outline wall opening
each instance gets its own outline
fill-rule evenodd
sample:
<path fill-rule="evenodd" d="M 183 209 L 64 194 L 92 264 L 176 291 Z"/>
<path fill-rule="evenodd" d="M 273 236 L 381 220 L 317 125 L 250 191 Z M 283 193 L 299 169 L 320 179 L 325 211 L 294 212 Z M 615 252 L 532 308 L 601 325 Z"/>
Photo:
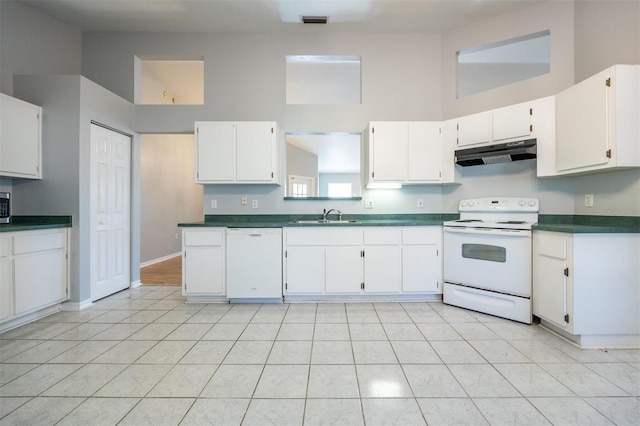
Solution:
<path fill-rule="evenodd" d="M 203 57 L 175 58 L 164 58 L 136 56 L 134 61 L 135 67 L 134 83 L 135 87 L 135 104 L 148 105 L 204 105 L 204 62 Z"/>

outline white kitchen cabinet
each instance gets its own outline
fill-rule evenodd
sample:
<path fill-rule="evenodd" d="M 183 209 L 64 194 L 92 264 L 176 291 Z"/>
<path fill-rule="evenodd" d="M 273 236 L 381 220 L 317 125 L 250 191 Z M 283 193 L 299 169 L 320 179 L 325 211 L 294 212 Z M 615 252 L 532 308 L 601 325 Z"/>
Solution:
<path fill-rule="evenodd" d="M 201 301 L 216 300 L 226 297 L 225 252 L 225 228 L 208 228 L 183 228 L 183 253 L 182 276 L 182 294 L 186 296 L 189 301 Z"/>
<path fill-rule="evenodd" d="M 638 263 L 640 256 L 640 234 L 577 234 L 543 231 L 535 231 L 533 241 L 533 314 L 541 318 L 542 324 L 561 334 L 580 345 L 587 347 L 638 347 L 640 343 L 640 270 Z"/>
<path fill-rule="evenodd" d="M 364 230 L 364 291 L 367 293 L 385 293 L 396 294 L 401 291 L 403 277 L 402 272 L 402 230 L 399 228 L 390 227 L 386 228 L 368 228 Z"/>
<path fill-rule="evenodd" d="M 68 299 L 69 283 L 68 238 L 68 230 L 60 228 L 40 230 L 11 232 L 2 235 L 0 239 L 0 294 L 3 298 L 0 302 L 0 320 L 5 324 L 10 323 L 10 326 L 19 325 L 21 317 L 32 319 L 38 317 L 38 313 Z"/>
<path fill-rule="evenodd" d="M 293 297 L 301 296 L 318 300 L 329 297 L 377 296 L 400 297 L 404 295 L 433 294 L 441 293 L 441 250 L 442 232 L 440 227 L 325 227 L 284 228 L 284 244 L 285 256 L 284 269 L 285 282 L 284 295 Z"/>
<path fill-rule="evenodd" d="M 442 230 L 438 227 L 414 227 L 402 229 L 402 292 L 407 293 L 442 293 L 442 257 L 440 256 L 442 244 Z"/>
<path fill-rule="evenodd" d="M 367 133 L 368 145 L 368 183 L 385 183 L 389 182 L 405 184 L 418 184 L 441 183 L 443 150 L 442 131 L 441 122 L 398 121 L 398 122 L 381 121 L 370 123 Z"/>
<path fill-rule="evenodd" d="M 457 119 L 457 143 L 458 147 L 465 147 L 474 145 L 489 144 L 491 141 L 491 115 L 489 111 L 482 112 L 461 117 Z"/>
<path fill-rule="evenodd" d="M 557 174 L 573 174 L 622 168 L 640 167 L 640 95 L 640 65 L 615 65 L 561 92 L 556 95 L 556 136 L 555 149 Z"/>
<path fill-rule="evenodd" d="M 41 142 L 42 116 L 42 111 L 41 107 L 23 101 L 0 93 L 0 176 L 36 179 L 42 179 L 42 146 Z"/>
<path fill-rule="evenodd" d="M 196 142 L 196 183 L 211 184 L 235 183 L 240 184 L 278 184 L 278 163 L 277 126 L 275 122 L 195 122 Z"/>
<path fill-rule="evenodd" d="M 322 228 L 310 227 L 308 228 L 285 228 L 284 233 L 285 257 L 285 282 L 284 295 L 291 295 L 301 294 L 310 295 L 322 295 L 326 293 L 360 293 L 362 283 L 362 259 L 361 255 L 362 241 L 362 231 L 358 228 L 351 227 L 345 228 Z"/>

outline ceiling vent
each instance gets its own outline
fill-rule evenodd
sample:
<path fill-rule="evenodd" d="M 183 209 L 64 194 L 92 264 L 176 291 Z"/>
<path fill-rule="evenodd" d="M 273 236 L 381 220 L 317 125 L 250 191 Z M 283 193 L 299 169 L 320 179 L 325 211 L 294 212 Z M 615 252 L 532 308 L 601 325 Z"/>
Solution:
<path fill-rule="evenodd" d="M 328 16 L 302 16 L 302 23 L 307 24 L 326 24 L 328 20 Z"/>

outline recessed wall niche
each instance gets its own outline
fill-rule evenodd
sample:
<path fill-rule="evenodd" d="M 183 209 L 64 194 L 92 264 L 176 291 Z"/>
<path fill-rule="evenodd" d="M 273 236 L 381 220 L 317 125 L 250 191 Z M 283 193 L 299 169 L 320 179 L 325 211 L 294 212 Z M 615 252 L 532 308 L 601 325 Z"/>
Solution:
<path fill-rule="evenodd" d="M 317 105 L 340 104 L 361 104 L 361 56 L 347 55 L 286 55 L 286 104 L 308 104 Z"/>
<path fill-rule="evenodd" d="M 204 62 L 203 57 L 184 57 L 176 58 L 140 56 L 136 56 L 134 62 L 135 69 L 134 74 L 135 96 L 135 104 L 148 105 L 204 105 Z"/>

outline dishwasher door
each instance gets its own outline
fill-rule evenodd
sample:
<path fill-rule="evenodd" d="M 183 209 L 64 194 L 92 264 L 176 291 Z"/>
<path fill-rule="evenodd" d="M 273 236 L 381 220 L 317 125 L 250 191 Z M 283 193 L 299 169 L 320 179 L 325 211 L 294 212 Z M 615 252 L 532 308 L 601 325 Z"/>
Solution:
<path fill-rule="evenodd" d="M 227 298 L 232 299 L 277 299 L 282 303 L 282 228 L 227 228 L 227 251 Z"/>

